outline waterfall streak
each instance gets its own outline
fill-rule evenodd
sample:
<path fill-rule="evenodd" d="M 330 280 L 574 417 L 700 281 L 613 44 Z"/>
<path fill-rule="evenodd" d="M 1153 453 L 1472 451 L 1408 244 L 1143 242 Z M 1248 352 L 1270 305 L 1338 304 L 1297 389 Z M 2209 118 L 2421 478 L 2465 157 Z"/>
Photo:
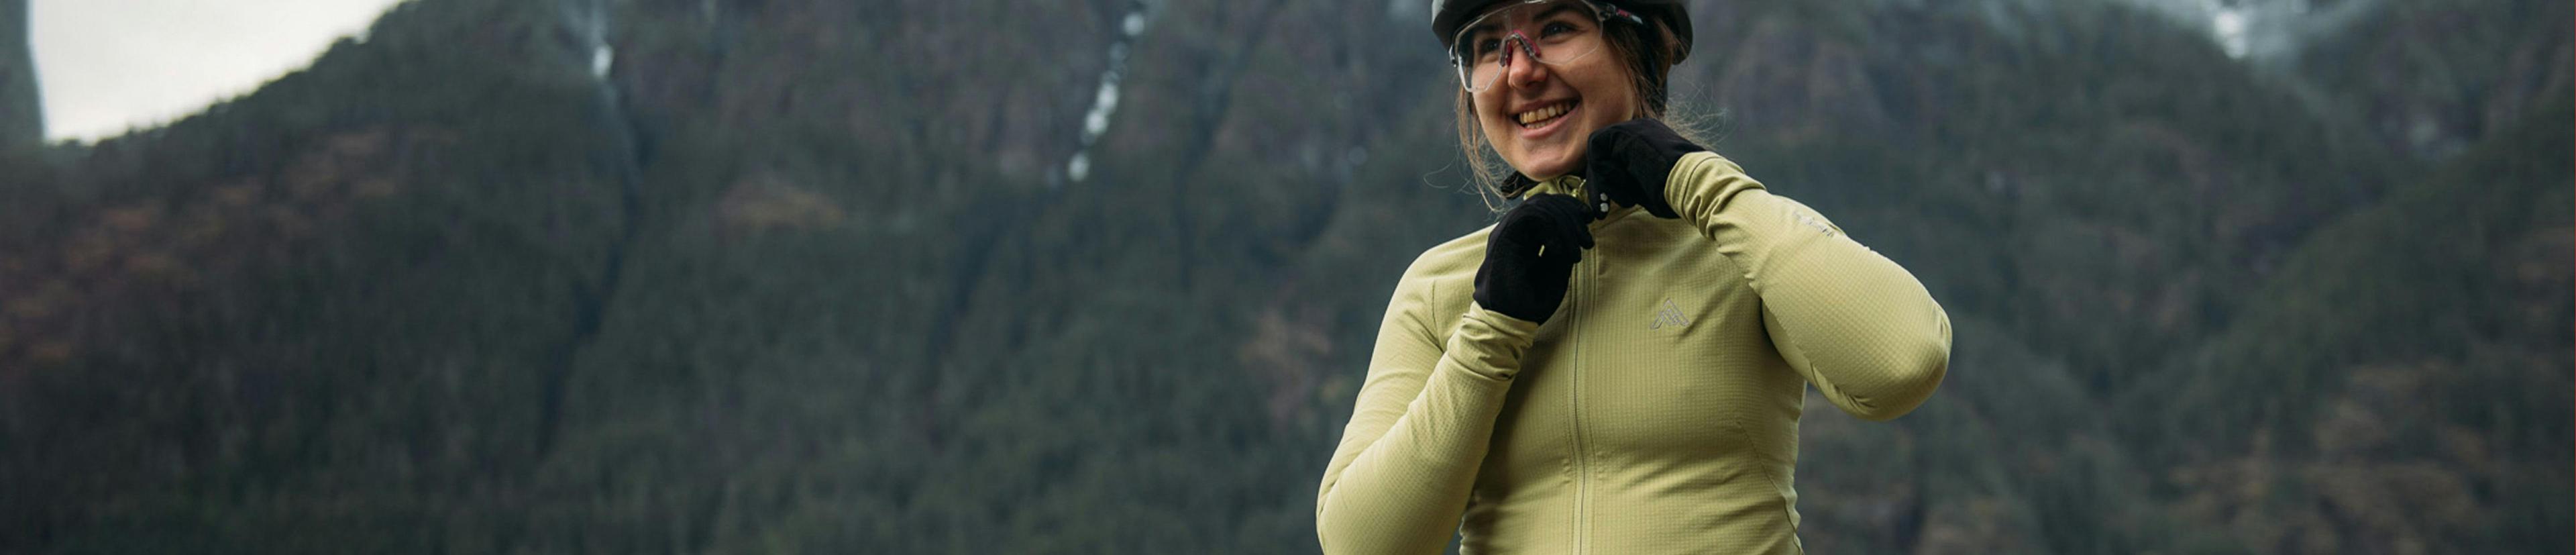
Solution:
<path fill-rule="evenodd" d="M 1066 164 L 1065 171 L 1071 182 L 1080 183 L 1087 179 L 1090 169 L 1090 150 L 1107 130 L 1111 117 L 1119 106 L 1120 85 L 1126 71 L 1133 43 L 1146 28 L 1148 7 L 1140 1 L 1132 5 L 1129 13 L 1121 20 L 1120 35 L 1110 46 L 1108 52 L 1108 66 L 1103 72 L 1091 109 L 1086 113 L 1077 151 Z"/>

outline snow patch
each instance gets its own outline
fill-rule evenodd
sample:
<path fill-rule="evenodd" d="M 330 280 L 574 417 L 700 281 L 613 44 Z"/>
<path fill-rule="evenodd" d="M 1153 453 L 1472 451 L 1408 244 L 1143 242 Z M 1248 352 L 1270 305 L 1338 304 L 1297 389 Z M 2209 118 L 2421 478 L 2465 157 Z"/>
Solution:
<path fill-rule="evenodd" d="M 2240 10 L 2232 8 L 2222 8 L 2213 13 L 2211 23 L 2215 37 L 2229 57 L 2242 58 L 2247 54 L 2248 44 L 2245 16 Z"/>
<path fill-rule="evenodd" d="M 603 45 L 598 45 L 593 47 L 593 53 L 591 65 L 591 75 L 595 78 L 605 78 L 613 66 L 615 55 L 613 48 Z"/>

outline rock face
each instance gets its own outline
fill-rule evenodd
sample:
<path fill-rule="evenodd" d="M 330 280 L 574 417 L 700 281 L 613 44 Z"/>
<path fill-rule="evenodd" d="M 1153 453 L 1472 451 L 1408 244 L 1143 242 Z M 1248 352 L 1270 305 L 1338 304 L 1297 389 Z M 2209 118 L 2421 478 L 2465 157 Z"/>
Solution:
<path fill-rule="evenodd" d="M 28 6 L 26 0 L 0 0 L 0 151 L 41 143 L 44 135 L 35 68 L 29 43 Z"/>

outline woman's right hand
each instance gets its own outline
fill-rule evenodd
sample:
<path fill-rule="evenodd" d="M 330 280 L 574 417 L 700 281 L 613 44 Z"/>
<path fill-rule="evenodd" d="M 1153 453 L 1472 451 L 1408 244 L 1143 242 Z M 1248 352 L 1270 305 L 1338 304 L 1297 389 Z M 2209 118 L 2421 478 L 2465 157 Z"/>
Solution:
<path fill-rule="evenodd" d="M 1595 246 L 1587 225 L 1591 220 L 1590 208 L 1584 202 L 1565 195 L 1537 194 L 1505 213 L 1488 238 L 1486 256 L 1475 277 L 1474 301 L 1486 310 L 1534 323 L 1544 323 L 1562 304 L 1573 267 L 1581 259 L 1582 250 Z"/>
<path fill-rule="evenodd" d="M 1665 189 L 1670 173 L 1683 155 L 1708 150 L 1684 138 L 1664 123 L 1653 118 L 1641 118 L 1609 126 L 1592 134 L 1587 140 L 1585 179 L 1588 185 L 1595 191 L 1620 204 L 1640 207 L 1656 217 L 1671 219 L 1680 217 L 1667 200 Z"/>

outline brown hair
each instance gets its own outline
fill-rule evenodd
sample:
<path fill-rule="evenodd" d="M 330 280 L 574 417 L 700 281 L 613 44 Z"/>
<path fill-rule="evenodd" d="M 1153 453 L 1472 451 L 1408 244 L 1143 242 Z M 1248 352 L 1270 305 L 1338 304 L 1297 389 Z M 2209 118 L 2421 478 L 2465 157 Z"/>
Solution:
<path fill-rule="evenodd" d="M 1605 28 L 1604 38 L 1609 52 L 1620 60 L 1642 105 L 1640 117 L 1664 120 L 1679 134 L 1695 143 L 1707 144 L 1693 122 L 1675 122 L 1668 119 L 1669 101 L 1667 86 L 1673 50 L 1680 47 L 1679 39 L 1660 21 L 1655 21 L 1651 37 L 1661 39 L 1656 48 L 1649 50 L 1649 35 L 1644 28 L 1628 25 L 1610 25 Z M 1516 170 L 1503 163 L 1483 134 L 1471 93 L 1461 88 L 1456 91 L 1455 116 L 1460 146 L 1471 175 L 1487 198 L 1489 206 L 1499 209 L 1494 193 L 1505 199 L 1519 197 L 1528 184 L 1526 179 L 1519 179 Z"/>

